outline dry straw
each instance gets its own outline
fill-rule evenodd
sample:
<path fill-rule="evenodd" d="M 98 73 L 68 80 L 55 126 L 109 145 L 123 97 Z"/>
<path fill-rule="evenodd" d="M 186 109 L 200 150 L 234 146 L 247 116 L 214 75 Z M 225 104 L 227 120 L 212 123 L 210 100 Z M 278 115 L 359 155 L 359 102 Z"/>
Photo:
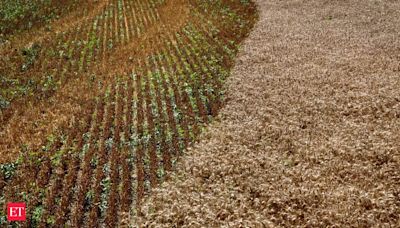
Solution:
<path fill-rule="evenodd" d="M 151 227 L 236 227 L 303 226 L 324 227 L 328 226 L 345 227 L 394 227 L 400 225 L 400 61 L 400 26 L 400 1 L 304 1 L 259 0 L 260 20 L 244 45 L 228 84 L 228 102 L 220 115 L 220 121 L 213 124 L 200 142 L 181 160 L 173 177 L 154 193 L 144 206 L 144 218 L 134 223 Z"/>

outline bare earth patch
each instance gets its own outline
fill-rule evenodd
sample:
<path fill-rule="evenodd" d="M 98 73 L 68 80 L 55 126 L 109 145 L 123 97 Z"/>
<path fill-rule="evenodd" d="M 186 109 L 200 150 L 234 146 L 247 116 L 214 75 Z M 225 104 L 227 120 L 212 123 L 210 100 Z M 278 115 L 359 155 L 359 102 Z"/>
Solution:
<path fill-rule="evenodd" d="M 253 227 L 306 225 L 317 226 L 400 226 L 400 202 L 400 1 L 361 0 L 357 1 L 327 0 L 298 1 L 258 0 L 260 20 L 244 45 L 227 87 L 228 102 L 220 115 L 220 121 L 214 123 L 204 135 L 201 141 L 182 158 L 175 174 L 159 189 L 155 191 L 143 209 L 144 216 L 142 225 L 158 227 L 185 226 L 189 227 L 249 226 Z"/>

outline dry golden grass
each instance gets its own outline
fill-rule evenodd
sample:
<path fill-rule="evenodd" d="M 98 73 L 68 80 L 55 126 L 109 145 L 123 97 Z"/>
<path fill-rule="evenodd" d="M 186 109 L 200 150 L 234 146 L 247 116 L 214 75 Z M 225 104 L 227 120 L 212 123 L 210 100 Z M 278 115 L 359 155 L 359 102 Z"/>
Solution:
<path fill-rule="evenodd" d="M 220 121 L 213 124 L 200 142 L 182 158 L 175 174 L 162 187 L 155 191 L 143 209 L 144 217 L 134 223 L 152 227 L 249 227 L 280 226 L 393 227 L 400 226 L 400 141 L 400 1 L 357 0 L 353 1 L 336 0 L 288 1 L 272 0 L 268 1 L 258 0 L 261 18 L 243 48 L 227 87 L 229 99 L 220 116 Z"/>

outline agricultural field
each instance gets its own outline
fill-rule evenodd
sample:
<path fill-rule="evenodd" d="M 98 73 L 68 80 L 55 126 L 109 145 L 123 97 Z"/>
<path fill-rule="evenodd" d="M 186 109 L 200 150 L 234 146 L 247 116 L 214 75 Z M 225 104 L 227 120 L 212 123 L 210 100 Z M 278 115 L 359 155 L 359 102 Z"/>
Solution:
<path fill-rule="evenodd" d="M 8 225 L 33 227 L 64 226 L 80 227 L 84 225 L 90 227 L 123 225 L 139 216 L 142 203 L 151 190 L 167 179 L 184 150 L 192 145 L 224 104 L 224 82 L 229 75 L 241 41 L 247 36 L 257 19 L 256 6 L 249 0 L 120 0 L 52 1 L 48 0 L 24 1 L 0 0 L 0 208 L 0 226 Z M 27 202 L 27 223 L 6 222 L 6 202 Z"/>

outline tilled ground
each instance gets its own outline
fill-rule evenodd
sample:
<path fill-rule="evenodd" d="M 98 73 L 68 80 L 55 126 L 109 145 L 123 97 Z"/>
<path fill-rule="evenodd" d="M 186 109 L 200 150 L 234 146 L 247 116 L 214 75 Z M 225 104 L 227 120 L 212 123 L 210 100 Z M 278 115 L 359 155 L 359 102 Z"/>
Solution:
<path fill-rule="evenodd" d="M 164 180 L 183 150 L 196 141 L 206 124 L 213 120 L 220 110 L 224 95 L 222 87 L 231 70 L 240 42 L 246 37 L 256 21 L 257 15 L 255 5 L 248 1 L 224 0 L 203 1 L 199 0 L 101 0 L 87 4 L 50 25 L 64 25 L 48 31 L 38 28 L 37 36 L 17 35 L 25 38 L 21 41 L 15 38 L 0 44 L 0 206 L 0 226 L 18 226 L 17 222 L 6 221 L 7 202 L 25 202 L 27 219 L 23 227 L 110 227 L 123 226 L 131 220 L 122 220 L 125 216 L 135 219 L 144 199 L 151 190 Z"/>
<path fill-rule="evenodd" d="M 200 142 L 183 157 L 176 173 L 159 189 L 153 193 L 143 210 L 145 224 L 153 227 L 190 226 L 248 226 L 252 227 L 308 225 L 315 226 L 400 226 L 400 38 L 400 2 L 363 0 L 354 1 L 302 0 L 294 1 L 258 0 L 261 18 L 249 38 L 245 43 L 227 87 L 229 100 L 220 114 L 220 121 L 213 124 Z"/>

